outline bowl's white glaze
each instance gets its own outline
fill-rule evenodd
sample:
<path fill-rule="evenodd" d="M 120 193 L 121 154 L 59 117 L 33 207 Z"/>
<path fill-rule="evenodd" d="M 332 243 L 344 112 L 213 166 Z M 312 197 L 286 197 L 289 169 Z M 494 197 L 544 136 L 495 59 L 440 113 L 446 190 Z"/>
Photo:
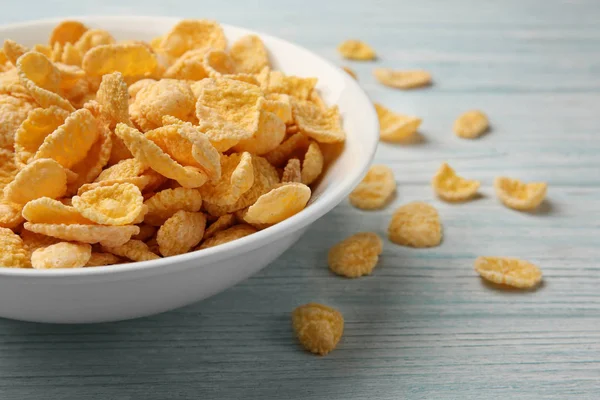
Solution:
<path fill-rule="evenodd" d="M 0 267 L 0 317 L 42 322 L 73 323 L 112 321 L 140 317 L 166 311 L 204 299 L 240 282 L 266 266 L 296 242 L 311 224 L 341 202 L 365 174 L 374 154 L 378 140 L 378 120 L 372 104 L 360 86 L 342 70 L 307 50 L 278 38 L 237 27 L 222 25 L 230 43 L 245 34 L 258 33 L 268 49 L 273 67 L 291 75 L 319 77 L 318 87 L 329 104 L 339 104 L 347 139 L 343 153 L 337 158 L 313 192 L 313 197 L 308 207 L 300 213 L 272 227 L 238 240 L 212 248 L 158 260 L 103 267 L 76 269 L 48 270 L 17 269 Z M 175 18 L 149 17 L 75 17 L 89 26 L 108 30 L 118 39 L 138 39 L 149 40 L 168 31 L 179 20 Z M 61 19 L 55 19 L 0 26 L 0 40 L 10 38 L 25 45 L 46 42 L 50 32 Z"/>

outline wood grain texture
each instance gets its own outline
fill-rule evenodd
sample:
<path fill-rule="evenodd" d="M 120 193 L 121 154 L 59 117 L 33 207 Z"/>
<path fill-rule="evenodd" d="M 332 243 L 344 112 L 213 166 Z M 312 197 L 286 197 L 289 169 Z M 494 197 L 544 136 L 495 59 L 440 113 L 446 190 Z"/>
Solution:
<path fill-rule="evenodd" d="M 407 146 L 381 145 L 376 161 L 393 167 L 400 187 L 392 206 L 380 212 L 361 212 L 344 203 L 317 223 L 297 245 L 258 275 L 219 295 L 198 304 L 158 316 L 120 323 L 83 326 L 54 326 L 0 320 L 0 399 L 302 399 L 597 399 L 600 393 L 600 253 L 598 236 L 600 209 L 600 119 L 597 108 L 600 103 L 600 6 L 596 0 L 562 1 L 509 0 L 500 2 L 450 1 L 275 1 L 131 1 L 105 0 L 101 2 L 20 0 L 3 5 L 0 23 L 52 16 L 87 14 L 144 14 L 206 17 L 263 31 L 298 43 L 341 65 L 349 65 L 358 72 L 361 84 L 373 99 L 393 109 L 423 117 L 422 142 Z M 394 207 L 412 200 L 430 201 L 438 207 L 444 223 L 444 244 L 432 250 L 414 250 L 386 244 L 380 263 L 372 276 L 351 281 L 333 276 L 326 267 L 327 248 L 355 231 L 372 230 L 383 234 Z M 301 351 L 291 333 L 289 313 L 295 306 L 310 301 L 322 302 L 340 308 L 346 319 L 346 331 L 338 349 L 323 359 Z M 544 271 L 544 285 L 535 292 L 502 291 L 479 280 L 471 264 L 478 255 L 509 255 L 537 262 Z M 548 200 L 537 214 L 518 213 L 500 206 L 490 185 L 499 174 L 549 182 Z M 466 177 L 481 179 L 483 197 L 469 204 L 451 205 L 435 200 L 428 183 L 441 161 L 447 161 Z M 405 93 L 377 85 L 370 72 L 375 65 L 430 70 L 436 83 L 428 89 Z M 450 132 L 453 120 L 460 112 L 477 107 L 489 114 L 493 130 L 478 141 L 461 141 Z M 339 41 L 352 37 L 369 41 L 382 57 L 375 63 L 341 62 L 334 50 Z"/>

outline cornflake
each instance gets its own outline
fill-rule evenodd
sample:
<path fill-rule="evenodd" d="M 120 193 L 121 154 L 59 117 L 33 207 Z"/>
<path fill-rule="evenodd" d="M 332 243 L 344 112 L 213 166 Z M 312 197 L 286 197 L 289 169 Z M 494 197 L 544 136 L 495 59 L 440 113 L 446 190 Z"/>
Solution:
<path fill-rule="evenodd" d="M 437 195 L 444 200 L 452 202 L 457 201 L 465 201 L 474 197 L 475 196 L 480 185 L 480 182 L 475 180 L 469 180 L 456 175 L 455 171 L 446 163 L 443 163 L 432 180 L 432 186 Z"/>
<path fill-rule="evenodd" d="M 95 47 L 86 52 L 81 65 L 88 75 L 93 76 L 100 76 L 115 72 L 119 72 L 127 77 L 132 76 L 148 76 L 156 70 L 158 64 L 156 57 L 145 45 L 139 44 L 108 44 Z"/>
<path fill-rule="evenodd" d="M 380 139 L 384 141 L 393 142 L 401 142 L 412 136 L 418 129 L 422 121 L 421 119 L 417 117 L 404 115 L 393 112 L 380 104 L 374 103 L 380 124 Z"/>
<path fill-rule="evenodd" d="M 344 320 L 342 314 L 333 308 L 317 303 L 310 303 L 297 307 L 292 313 L 292 323 L 293 329 L 299 341 L 306 350 L 319 355 L 326 355 L 336 347 L 343 334 L 344 326 Z"/>
<path fill-rule="evenodd" d="M 269 66 L 269 61 L 267 51 L 261 39 L 256 35 L 246 35 L 237 40 L 231 47 L 230 51 L 230 55 L 238 71 L 243 73 L 254 74 L 260 73 L 262 69 Z"/>
<path fill-rule="evenodd" d="M 182 210 L 191 212 L 195 212 L 199 211 L 202 205 L 202 197 L 198 190 L 179 187 L 174 189 L 165 189 L 155 194 L 143 203 L 148 207 L 148 212 L 145 216 L 144 221 L 150 225 L 159 226 L 163 224 L 166 220 L 178 211 Z"/>
<path fill-rule="evenodd" d="M 116 183 L 111 186 L 99 187 L 88 191 L 72 199 L 73 207 L 86 218 L 97 223 L 105 225 L 127 225 L 133 223 L 140 215 L 144 211 L 143 202 L 143 198 L 140 191 L 135 185 L 128 183 Z"/>
<path fill-rule="evenodd" d="M 422 70 L 414 70 L 400 71 L 387 68 L 375 68 L 373 72 L 376 79 L 382 84 L 393 88 L 402 89 L 413 89 L 431 85 L 431 74 Z"/>
<path fill-rule="evenodd" d="M 304 101 L 292 101 L 292 108 L 294 119 L 300 131 L 304 134 L 314 139 L 318 142 L 327 143 L 343 142 L 345 138 L 345 134 L 341 127 L 341 123 L 339 113 L 337 106 L 324 110 L 310 102 Z"/>
<path fill-rule="evenodd" d="M 139 240 L 130 240 L 124 244 L 117 246 L 109 247 L 111 246 L 103 246 L 104 251 L 113 254 L 117 256 L 123 257 L 133 261 L 146 261 L 150 260 L 159 259 L 160 257 L 154 253 L 150 251 L 147 245 L 143 242 Z"/>
<path fill-rule="evenodd" d="M 12 182 L 4 188 L 4 197 L 9 201 L 20 204 L 24 204 L 32 200 L 42 197 L 58 198 L 63 196 L 66 192 L 67 188 L 67 177 L 64 168 L 54 160 L 50 159 L 39 159 L 29 164 L 19 171 Z"/>
<path fill-rule="evenodd" d="M 474 139 L 480 136 L 488 130 L 489 126 L 489 122 L 487 116 L 482 112 L 478 110 L 471 110 L 460 115 L 454 123 L 454 131 L 457 136 L 467 139 Z"/>
<path fill-rule="evenodd" d="M 108 226 L 92 225 L 70 224 L 57 224 L 35 223 L 25 222 L 24 228 L 33 232 L 58 238 L 67 241 L 76 241 L 84 243 L 99 243 L 106 246 L 118 246 L 127 242 L 134 235 L 139 233 L 139 227 L 130 225 L 128 226 Z"/>
<path fill-rule="evenodd" d="M 3 251 L 0 251 L 0 266 L 12 268 L 27 268 L 31 267 L 29 255 L 21 238 L 11 230 L 6 228 L 0 228 L 0 247 Z"/>
<path fill-rule="evenodd" d="M 344 276 L 350 278 L 356 278 L 365 275 L 370 275 L 377 264 L 380 255 L 383 249 L 383 245 L 382 241 L 376 233 L 364 232 L 355 234 L 345 239 L 331 248 L 328 255 L 328 262 L 330 270 L 338 275 Z"/>
<path fill-rule="evenodd" d="M 71 43 L 72 44 L 76 43 L 81 37 L 88 29 L 85 25 L 77 21 L 65 20 L 58 24 L 53 30 L 50 36 L 49 43 L 50 45 Z"/>
<path fill-rule="evenodd" d="M 300 183 L 286 183 L 278 187 L 259 197 L 253 205 L 248 208 L 243 217 L 244 221 L 251 224 L 268 225 L 278 223 L 296 214 L 304 209 L 311 195 L 311 191 L 309 187 Z"/>
<path fill-rule="evenodd" d="M 178 57 L 190 50 L 209 47 L 217 49 L 224 50 L 227 44 L 226 39 L 221 27 L 216 21 L 204 20 L 182 20 L 173 27 L 172 30 L 165 35 L 160 43 L 160 49 L 172 57 Z"/>
<path fill-rule="evenodd" d="M 526 211 L 533 210 L 539 206 L 545 198 L 547 190 L 547 184 L 540 182 L 524 183 L 519 180 L 506 177 L 497 177 L 494 182 L 494 186 L 498 197 L 504 205 L 515 210 Z"/>
<path fill-rule="evenodd" d="M 344 58 L 352 60 L 367 61 L 373 60 L 376 58 L 376 54 L 374 50 L 366 43 L 362 41 L 358 40 L 347 40 L 338 45 L 338 51 Z"/>
<path fill-rule="evenodd" d="M 73 268 L 79 268 L 85 266 L 88 262 L 91 256 L 91 245 L 83 243 L 75 243 L 61 242 L 33 251 L 31 257 L 31 261 L 33 268 L 38 269 Z"/>
<path fill-rule="evenodd" d="M 400 207 L 393 213 L 392 218 L 388 227 L 388 236 L 391 241 L 400 245 L 418 248 L 433 247 L 437 246 L 441 242 L 442 232 L 440 219 L 437 210 L 432 206 L 426 203 L 420 202 L 412 202 Z"/>
<path fill-rule="evenodd" d="M 156 237 L 160 252 L 164 257 L 186 253 L 200 242 L 203 236 L 206 223 L 206 219 L 204 215 L 198 212 L 179 211 L 165 221 L 158 231 Z"/>
<path fill-rule="evenodd" d="M 525 289 L 531 288 L 539 284 L 542 278 L 542 272 L 537 266 L 529 262 L 515 258 L 501 257 L 478 257 L 475 261 L 475 269 L 481 277 L 487 280 L 498 284 L 502 284 L 518 288 Z"/>
<path fill-rule="evenodd" d="M 210 224 L 210 226 L 205 230 L 203 238 L 204 240 L 208 239 L 212 237 L 217 233 L 221 231 L 225 230 L 231 227 L 235 224 L 236 220 L 235 216 L 232 214 L 225 214 L 225 215 L 218 217 L 217 220 Z"/>
<path fill-rule="evenodd" d="M 97 252 L 92 252 L 90 258 L 84 267 L 108 266 L 107 265 L 121 264 L 121 259 L 113 254 L 109 253 Z"/>
<path fill-rule="evenodd" d="M 199 250 L 204 249 L 216 246 L 227 243 L 234 240 L 247 236 L 253 233 L 257 232 L 257 229 L 249 225 L 237 225 L 227 229 L 216 232 L 213 236 L 203 241 L 203 243 L 196 249 Z"/>
<path fill-rule="evenodd" d="M 358 80 L 358 77 L 354 70 L 353 71 L 350 67 L 344 66 L 342 66 L 342 69 L 353 78 L 353 79 Z"/>
<path fill-rule="evenodd" d="M 352 205 L 360 209 L 369 210 L 379 209 L 386 205 L 392 196 L 396 189 L 396 183 L 393 172 L 390 168 L 384 165 L 372 165 L 366 175 L 349 196 L 349 200 Z"/>

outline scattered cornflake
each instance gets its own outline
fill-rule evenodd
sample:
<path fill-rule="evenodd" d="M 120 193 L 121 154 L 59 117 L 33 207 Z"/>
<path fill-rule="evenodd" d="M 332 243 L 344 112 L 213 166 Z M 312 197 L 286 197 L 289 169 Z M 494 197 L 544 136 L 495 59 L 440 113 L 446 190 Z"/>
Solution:
<path fill-rule="evenodd" d="M 103 246 L 103 250 L 114 255 L 128 259 L 132 261 L 146 261 L 150 260 L 159 259 L 160 257 L 148 249 L 147 244 L 140 240 L 129 240 L 129 241 L 119 246 Z"/>
<path fill-rule="evenodd" d="M 73 207 L 86 218 L 99 224 L 108 225 L 127 225 L 132 223 L 142 214 L 143 208 L 143 197 L 138 187 L 129 183 L 117 183 L 109 186 L 98 187 L 72 198 Z"/>
<path fill-rule="evenodd" d="M 181 210 L 177 212 L 167 220 L 158 230 L 156 237 L 160 252 L 164 257 L 186 253 L 201 242 L 203 236 L 206 223 L 206 219 L 203 213 L 195 212 L 190 212 Z"/>
<path fill-rule="evenodd" d="M 23 241 L 25 248 L 31 253 L 37 249 L 44 248 L 49 246 L 60 242 L 59 239 L 25 230 L 22 230 L 19 235 Z"/>
<path fill-rule="evenodd" d="M 539 284 L 542 278 L 542 272 L 537 266 L 527 261 L 521 260 L 517 258 L 501 257 L 478 257 L 475 261 L 474 265 L 476 270 L 482 278 L 495 283 L 506 285 L 522 289 L 526 289 L 531 288 Z"/>
<path fill-rule="evenodd" d="M 252 204 L 244 214 L 243 218 L 247 223 L 260 225 L 267 224 L 269 225 L 278 223 L 302 211 L 306 206 L 311 195 L 311 191 L 309 187 L 301 183 L 286 183 L 260 196 L 253 205 Z"/>
<path fill-rule="evenodd" d="M 366 43 L 362 41 L 358 40 L 347 40 L 338 45 L 338 51 L 344 58 L 352 60 L 364 61 L 368 61 L 376 59 L 376 54 L 372 47 Z"/>
<path fill-rule="evenodd" d="M 246 35 L 237 40 L 231 47 L 230 51 L 230 55 L 238 71 L 242 73 L 257 74 L 265 67 L 269 66 L 268 54 L 263 42 L 257 35 Z"/>
<path fill-rule="evenodd" d="M 382 105 L 377 103 L 374 103 L 380 124 L 380 139 L 389 142 L 400 142 L 404 141 L 415 134 L 422 121 L 421 118 L 395 113 Z"/>
<path fill-rule="evenodd" d="M 375 68 L 373 72 L 376 79 L 382 84 L 393 88 L 402 89 L 413 89 L 428 86 L 431 84 L 431 73 L 421 70 L 407 70 L 405 71 L 395 70 L 388 68 Z"/>
<path fill-rule="evenodd" d="M 33 268 L 38 269 L 74 268 L 79 268 L 85 266 L 88 262 L 91 256 L 91 248 L 90 244 L 78 243 L 61 242 L 33 251 L 31 257 L 31 261 Z"/>
<path fill-rule="evenodd" d="M 209 47 L 216 49 L 224 50 L 228 44 L 222 29 L 216 21 L 198 19 L 198 20 L 187 19 L 179 22 L 165 35 L 160 43 L 160 49 L 164 51 L 170 56 L 175 58 L 180 56 L 189 50 L 198 49 Z"/>
<path fill-rule="evenodd" d="M 22 214 L 25 219 L 31 223 L 40 224 L 94 224 L 94 222 L 82 216 L 76 209 L 69 205 L 65 205 L 60 201 L 45 197 L 43 197 L 29 202 L 22 208 Z"/>
<path fill-rule="evenodd" d="M 353 71 L 350 67 L 344 66 L 340 67 L 353 78 L 356 80 L 358 80 L 358 77 L 354 70 Z"/>
<path fill-rule="evenodd" d="M 300 161 L 296 158 L 289 160 L 283 172 L 281 181 L 283 183 L 287 183 L 302 182 L 301 171 L 301 166 Z"/>
<path fill-rule="evenodd" d="M 299 341 L 305 349 L 315 354 L 324 355 L 335 349 L 343 334 L 344 328 L 344 319 L 341 313 L 335 309 L 318 303 L 309 303 L 298 307 L 292 313 L 292 323 L 293 329 Z"/>
<path fill-rule="evenodd" d="M 108 266 L 107 265 L 121 264 L 121 259 L 117 256 L 113 254 L 109 253 L 97 252 L 92 252 L 89 260 L 85 265 L 85 267 Z"/>
<path fill-rule="evenodd" d="M 547 191 L 547 184 L 542 182 L 523 183 L 521 180 L 505 177 L 497 177 L 494 181 L 494 186 L 498 197 L 503 204 L 510 208 L 521 211 L 528 211 L 536 209 L 542 202 L 545 198 Z"/>
<path fill-rule="evenodd" d="M 330 270 L 338 275 L 344 276 L 350 278 L 356 278 L 365 275 L 370 275 L 377 264 L 380 255 L 383 249 L 383 242 L 377 234 L 369 232 L 361 232 L 353 235 L 345 239 L 331 248 L 328 254 L 328 262 Z"/>
<path fill-rule="evenodd" d="M 435 175 L 432 180 L 432 186 L 437 195 L 444 200 L 452 202 L 456 202 L 469 200 L 475 196 L 480 185 L 480 182 L 475 180 L 469 180 L 456 175 L 455 171 L 447 163 L 443 163 Z"/>
<path fill-rule="evenodd" d="M 49 41 L 50 46 L 56 43 L 63 44 L 69 43 L 73 44 L 77 42 L 81 37 L 88 29 L 85 25 L 78 21 L 66 20 L 61 22 L 55 27 L 51 33 Z"/>
<path fill-rule="evenodd" d="M 81 35 L 81 36 L 74 45 L 75 47 L 82 55 L 87 53 L 91 49 L 95 47 L 103 45 L 107 45 L 115 43 L 115 39 L 107 31 L 100 29 L 89 29 Z"/>
<path fill-rule="evenodd" d="M 216 232 L 213 236 L 206 239 L 196 250 L 200 250 L 216 246 L 227 243 L 232 241 L 249 235 L 257 232 L 256 228 L 249 225 L 241 224 L 243 225 L 236 225 L 227 229 Z"/>
<path fill-rule="evenodd" d="M 418 248 L 433 247 L 437 246 L 441 242 L 442 234 L 442 227 L 438 212 L 434 207 L 426 203 L 420 202 L 412 202 L 400 207 L 393 213 L 392 218 L 388 227 L 388 236 L 391 241 L 400 245 Z"/>
<path fill-rule="evenodd" d="M 126 84 L 120 71 L 103 75 L 101 83 L 96 94 L 96 99 L 101 107 L 101 111 L 105 119 L 108 121 L 110 129 L 114 129 L 117 123 L 124 123 L 128 125 L 132 124 L 130 120 L 128 111 L 129 107 L 129 97 Z"/>
<path fill-rule="evenodd" d="M 235 224 L 236 220 L 235 216 L 232 214 L 226 214 L 217 218 L 217 220 L 210 224 L 210 226 L 205 230 L 203 238 L 204 240 L 208 239 L 212 237 L 217 233 L 231 227 Z"/>
<path fill-rule="evenodd" d="M 10 229 L 6 228 L 0 228 L 0 267 L 19 268 L 27 268 L 31 267 L 29 253 L 25 247 L 22 239 Z"/>
<path fill-rule="evenodd" d="M 369 210 L 379 209 L 385 206 L 389 201 L 396 190 L 396 183 L 393 171 L 388 167 L 384 165 L 372 165 L 369 169 L 366 175 L 349 196 L 349 200 L 352 205 L 360 209 Z"/>
<path fill-rule="evenodd" d="M 0 94 L 0 113 L 1 117 L 0 132 L 0 149 L 9 149 L 12 151 L 15 140 L 15 135 L 23 121 L 27 118 L 29 112 L 35 108 L 35 105 L 31 98 L 18 96 L 19 97 L 8 94 Z"/>
<path fill-rule="evenodd" d="M 118 246 L 123 244 L 130 240 L 131 236 L 139 233 L 139 227 L 130 225 L 126 226 L 108 226 L 92 225 L 70 224 L 59 224 L 35 223 L 25 222 L 24 228 L 33 232 L 55 237 L 67 241 L 76 241 L 84 243 L 99 243 L 105 246 Z"/>
<path fill-rule="evenodd" d="M 57 198 L 61 197 L 66 193 L 67 187 L 67 176 L 63 167 L 55 161 L 51 159 L 39 159 L 32 162 L 19 171 L 12 182 L 7 185 L 4 189 L 4 196 L 6 200 L 20 204 L 24 204 L 32 200 L 44 197 Z"/>
<path fill-rule="evenodd" d="M 341 126 L 341 121 L 337 105 L 325 110 L 310 102 L 306 101 L 292 101 L 292 108 L 294 119 L 301 133 L 314 139 L 318 142 L 329 143 L 341 142 L 345 140 L 345 134 Z"/>
<path fill-rule="evenodd" d="M 10 202 L 0 198 L 0 227 L 13 229 L 19 226 L 24 220 L 22 213 L 23 205 Z"/>
<path fill-rule="evenodd" d="M 476 110 L 471 110 L 460 115 L 455 121 L 453 129 L 456 135 L 462 138 L 469 139 L 474 139 L 480 136 L 488 130 L 489 126 L 489 122 L 487 116 L 482 111 Z"/>
<path fill-rule="evenodd" d="M 202 205 L 202 196 L 198 190 L 179 187 L 181 188 L 167 189 L 163 190 L 155 194 L 143 203 L 148 206 L 148 212 L 145 216 L 144 222 L 154 226 L 160 226 L 169 218 L 178 211 L 182 210 L 184 211 L 195 212 L 199 211 Z"/>

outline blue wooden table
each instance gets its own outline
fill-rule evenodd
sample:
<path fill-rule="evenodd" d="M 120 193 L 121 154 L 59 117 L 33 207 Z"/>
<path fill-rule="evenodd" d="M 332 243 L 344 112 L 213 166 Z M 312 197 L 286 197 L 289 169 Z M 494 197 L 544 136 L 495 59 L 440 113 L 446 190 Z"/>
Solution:
<path fill-rule="evenodd" d="M 369 96 L 393 109 L 423 117 L 422 141 L 409 146 L 380 146 L 376 161 L 394 168 L 399 187 L 394 204 L 381 212 L 361 212 L 344 203 L 318 222 L 296 246 L 258 275 L 207 301 L 162 315 L 128 322 L 82 326 L 55 326 L 0 320 L 0 399 L 361 399 L 598 399 L 600 395 L 600 127 L 600 4 L 595 0 L 553 1 L 516 0 L 492 2 L 468 1 L 322 1 L 141 1 L 20 0 L 3 3 L 0 23 L 66 15 L 103 14 L 140 14 L 206 17 L 263 31 L 298 43 L 339 64 L 353 67 Z M 431 250 L 416 250 L 385 244 L 382 260 L 372 276 L 350 281 L 330 275 L 326 265 L 326 249 L 352 232 L 368 230 L 383 234 L 394 207 L 412 200 L 431 201 L 440 211 L 444 226 L 444 244 Z M 346 317 L 346 330 L 338 349 L 323 359 L 302 351 L 293 338 L 289 314 L 296 305 L 315 300 L 337 307 Z M 480 281 L 471 264 L 478 255 L 507 255 L 521 257 L 542 266 L 544 285 L 535 292 L 501 291 Z M 535 214 L 513 212 L 499 205 L 492 190 L 493 177 L 502 175 L 549 182 L 548 202 Z M 442 161 L 447 161 L 463 175 L 482 180 L 482 198 L 467 204 L 451 205 L 435 200 L 428 182 Z M 435 84 L 427 90 L 400 92 L 378 85 L 370 73 L 374 66 L 426 69 L 433 74 Z M 477 142 L 457 139 L 450 130 L 457 114 L 474 107 L 489 114 L 493 130 Z M 341 62 L 334 49 L 346 38 L 360 38 L 372 44 L 381 56 L 377 64 Z"/>

